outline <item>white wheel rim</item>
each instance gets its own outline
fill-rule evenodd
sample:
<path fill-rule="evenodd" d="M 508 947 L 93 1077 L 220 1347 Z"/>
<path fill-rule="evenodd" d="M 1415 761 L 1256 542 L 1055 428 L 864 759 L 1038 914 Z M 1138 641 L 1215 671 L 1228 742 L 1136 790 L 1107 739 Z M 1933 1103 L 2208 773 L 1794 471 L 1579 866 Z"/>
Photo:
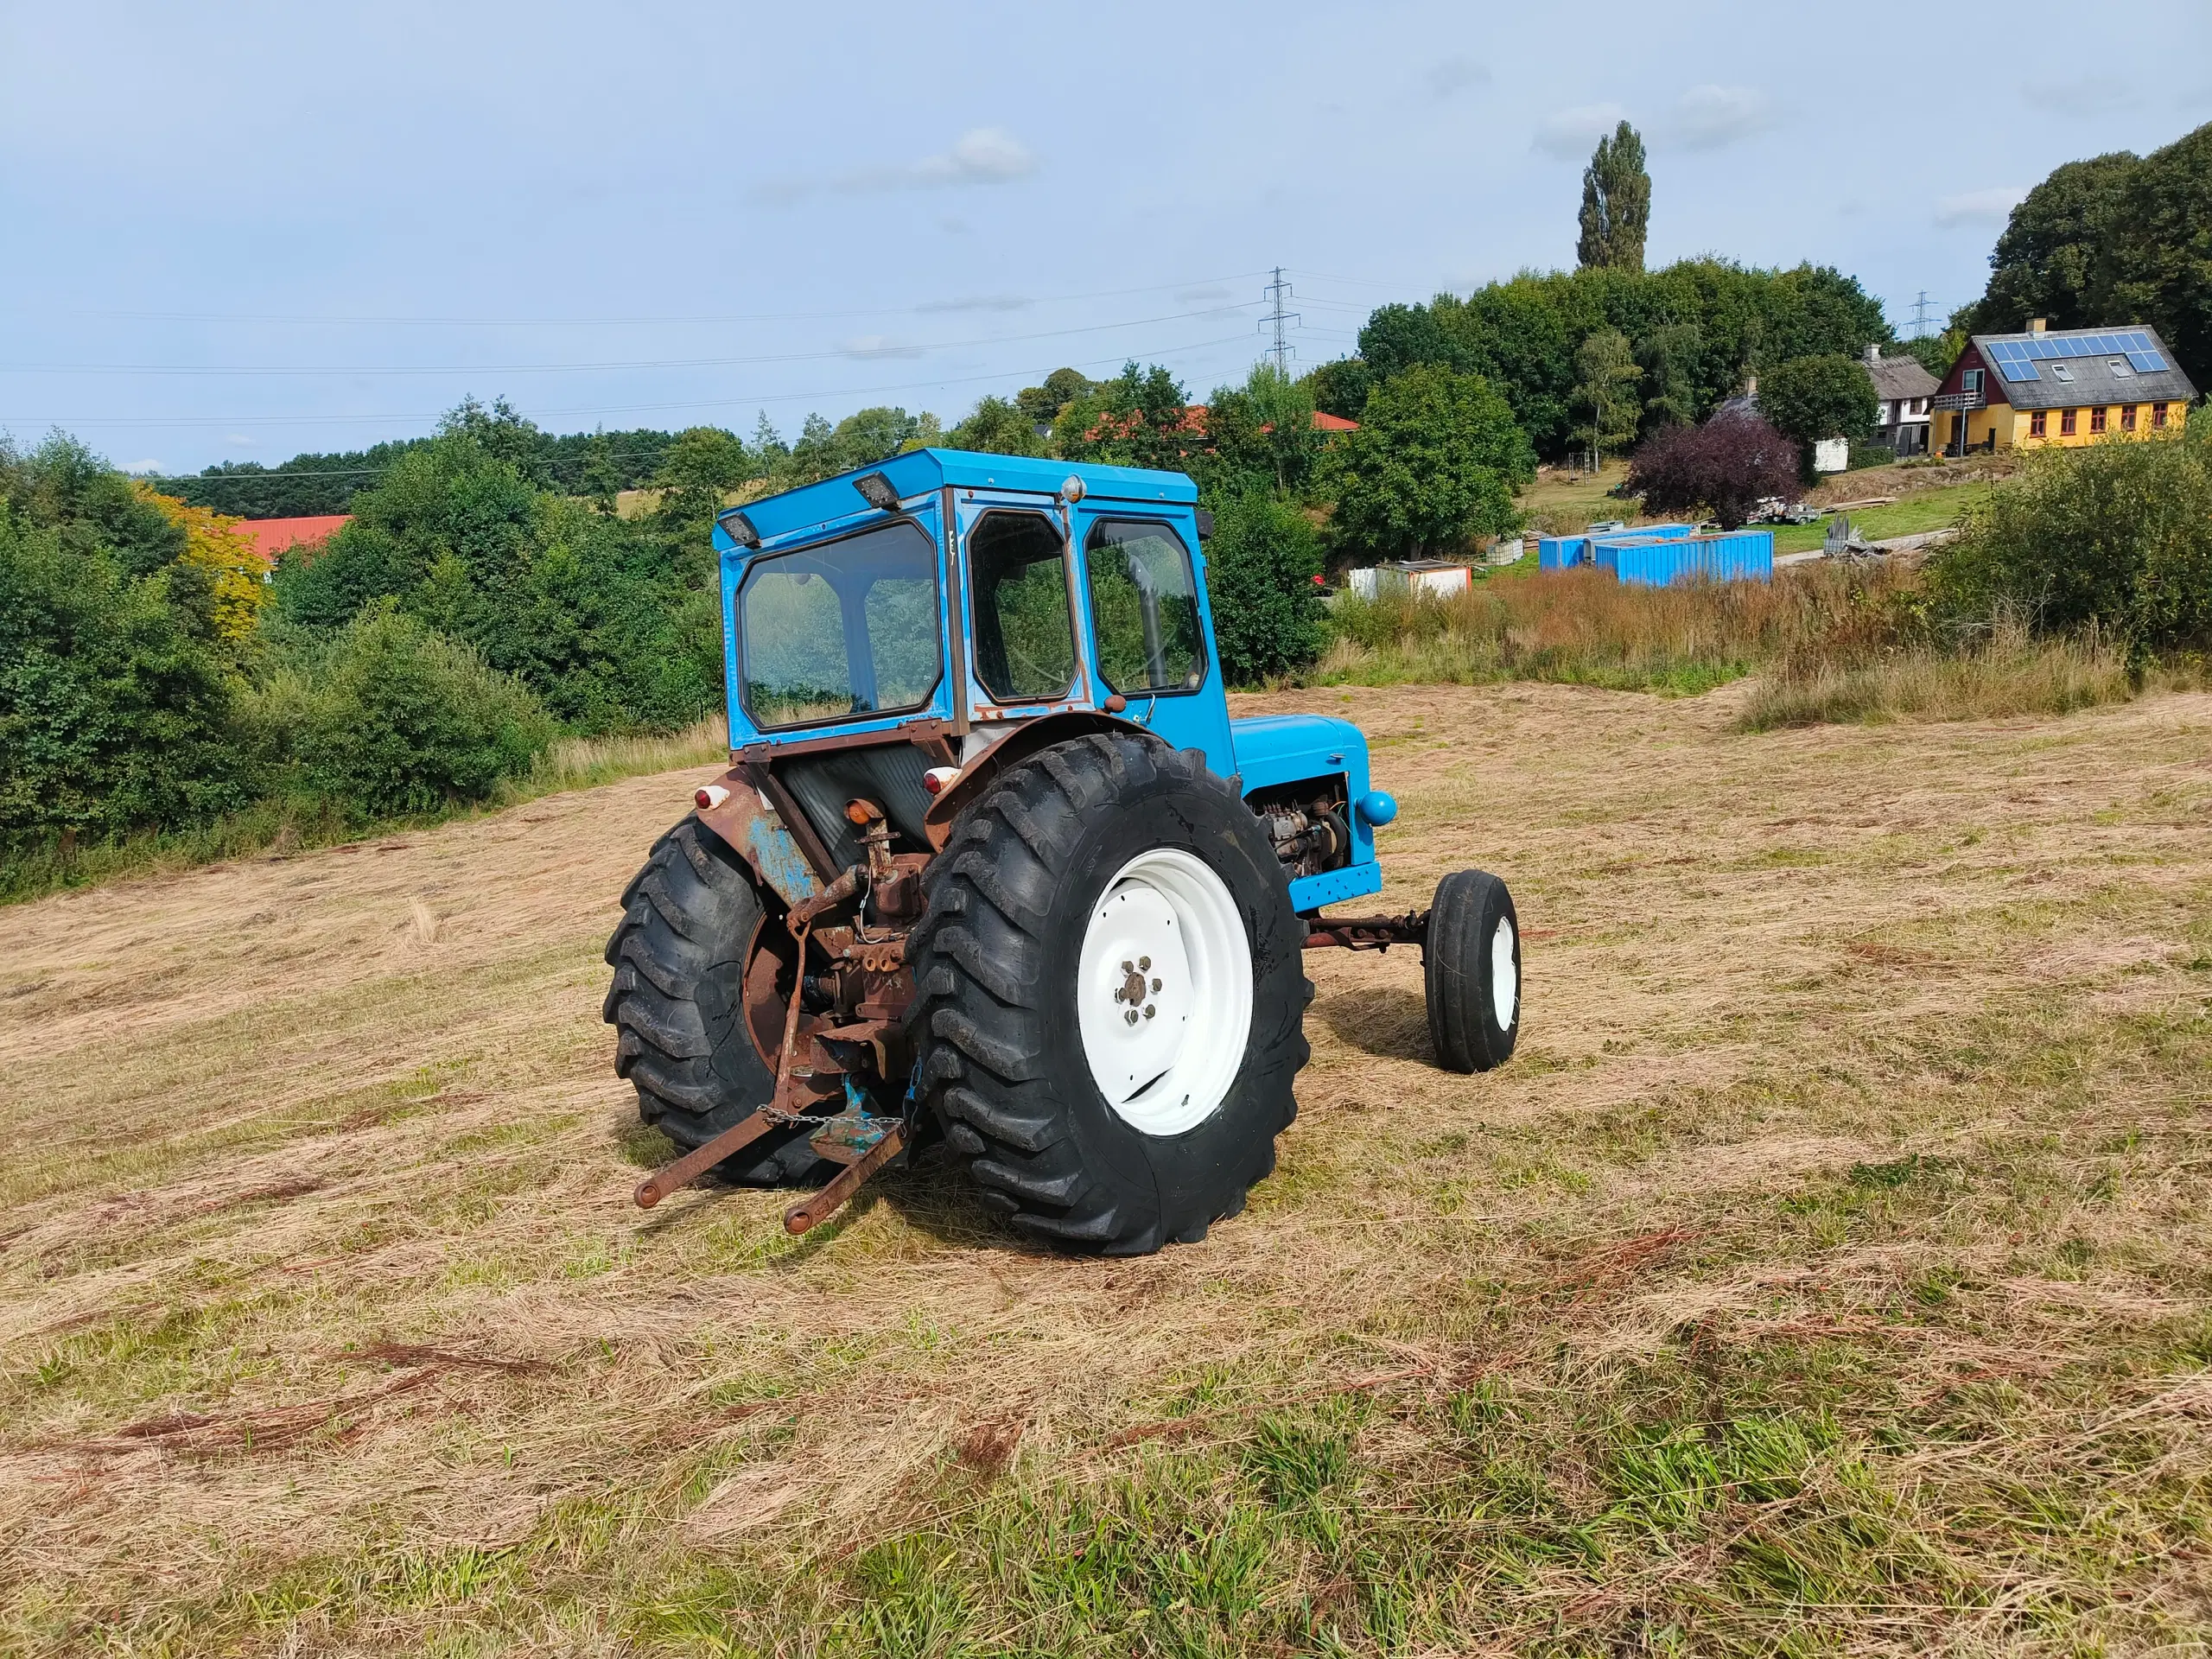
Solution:
<path fill-rule="evenodd" d="M 1501 917 L 1494 931 L 1491 944 L 1491 964 L 1493 1007 L 1497 1025 L 1501 1032 L 1512 1029 L 1517 1007 L 1518 976 L 1515 956 L 1515 931 L 1511 920 Z"/>
<path fill-rule="evenodd" d="M 1198 856 L 1178 849 L 1157 849 L 1136 856 L 1116 873 L 1090 909 L 1077 965 L 1077 1002 L 1080 1035 L 1091 1075 L 1106 1103 L 1123 1121 L 1147 1135 L 1173 1135 L 1200 1123 L 1219 1107 L 1242 1066 L 1252 1020 L 1253 979 L 1249 944 L 1236 902 L 1220 877 Z"/>

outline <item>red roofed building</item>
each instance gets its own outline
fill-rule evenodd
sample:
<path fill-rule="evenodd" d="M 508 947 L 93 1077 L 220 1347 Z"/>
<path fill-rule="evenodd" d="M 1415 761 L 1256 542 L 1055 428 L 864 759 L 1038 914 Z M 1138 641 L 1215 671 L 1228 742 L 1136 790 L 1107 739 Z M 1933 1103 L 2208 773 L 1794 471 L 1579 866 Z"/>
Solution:
<path fill-rule="evenodd" d="M 264 559 L 273 564 L 284 551 L 295 547 L 313 548 L 321 546 L 353 518 L 349 513 L 262 519 L 242 520 L 232 532 L 245 539 Z"/>

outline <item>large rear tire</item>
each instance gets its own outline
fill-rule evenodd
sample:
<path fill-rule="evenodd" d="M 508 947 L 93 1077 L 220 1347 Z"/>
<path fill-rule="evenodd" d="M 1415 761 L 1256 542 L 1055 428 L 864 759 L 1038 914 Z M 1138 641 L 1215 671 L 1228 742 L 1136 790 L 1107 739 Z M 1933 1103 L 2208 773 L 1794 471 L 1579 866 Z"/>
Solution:
<path fill-rule="evenodd" d="M 1487 1071 L 1503 1064 L 1515 1051 L 1521 1015 L 1521 958 L 1516 913 L 1505 884 L 1497 876 L 1478 870 L 1463 870 L 1446 874 L 1436 888 L 1424 953 L 1427 1012 L 1439 1064 L 1447 1070 L 1465 1073 Z"/>
<path fill-rule="evenodd" d="M 662 836 L 623 894 L 624 916 L 606 947 L 605 960 L 615 969 L 602 1017 L 618 1029 L 616 1071 L 637 1089 L 640 1116 L 682 1148 L 692 1149 L 747 1117 L 772 1097 L 776 1067 L 747 1020 L 743 979 L 757 933 L 769 925 L 749 870 L 721 839 L 688 817 Z M 822 1185 L 836 1170 L 807 1146 L 804 1128 L 774 1130 L 716 1167 L 722 1178 L 750 1185 Z"/>
<path fill-rule="evenodd" d="M 1255 814 L 1196 752 L 1177 753 L 1154 740 L 1116 733 L 1085 735 L 1021 762 L 963 814 L 928 876 L 928 910 L 910 943 L 917 993 L 912 1014 L 923 1092 L 984 1197 L 1021 1231 L 1058 1248 L 1133 1255 L 1204 1237 L 1212 1222 L 1242 1210 L 1249 1187 L 1274 1169 L 1275 1137 L 1295 1116 L 1293 1080 L 1309 1056 L 1301 1020 L 1313 990 L 1302 970 L 1303 935 L 1281 862 Z"/>

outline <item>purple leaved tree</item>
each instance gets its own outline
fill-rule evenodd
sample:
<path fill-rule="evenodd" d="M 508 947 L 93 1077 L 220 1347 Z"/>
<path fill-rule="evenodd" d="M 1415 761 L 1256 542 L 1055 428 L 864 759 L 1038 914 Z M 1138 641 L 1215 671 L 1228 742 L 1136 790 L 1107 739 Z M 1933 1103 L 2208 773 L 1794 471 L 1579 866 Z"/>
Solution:
<path fill-rule="evenodd" d="M 1799 447 L 1758 415 L 1734 411 L 1719 414 L 1698 427 L 1669 427 L 1652 437 L 1632 457 L 1628 482 L 1630 490 L 1641 496 L 1646 512 L 1709 512 L 1726 530 L 1742 527 L 1760 499 L 1770 496 L 1792 497 L 1799 488 Z"/>

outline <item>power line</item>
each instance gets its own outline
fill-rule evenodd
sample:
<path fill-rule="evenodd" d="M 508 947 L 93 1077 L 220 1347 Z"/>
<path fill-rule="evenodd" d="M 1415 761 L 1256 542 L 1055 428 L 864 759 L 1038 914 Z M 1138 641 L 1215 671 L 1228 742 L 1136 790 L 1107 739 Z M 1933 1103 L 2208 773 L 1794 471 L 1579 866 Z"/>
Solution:
<path fill-rule="evenodd" d="M 1928 315 L 1929 302 L 1926 289 L 1921 289 L 1914 304 L 1914 314 L 1909 323 L 1913 330 L 1913 338 L 1923 338 L 1936 320 Z"/>
<path fill-rule="evenodd" d="M 1262 273 L 1247 271 L 1227 276 L 1085 293 L 1025 297 L 984 296 L 923 302 L 912 306 L 788 313 L 681 315 L 654 317 L 418 317 L 367 315 L 316 316 L 92 309 L 65 309 L 46 313 L 29 308 L 7 308 L 8 315 L 232 324 L 276 324 L 311 326 L 563 327 L 682 326 L 845 319 L 893 315 L 940 315 L 974 309 L 1014 308 L 1173 290 L 1186 291 L 1244 279 Z"/>

